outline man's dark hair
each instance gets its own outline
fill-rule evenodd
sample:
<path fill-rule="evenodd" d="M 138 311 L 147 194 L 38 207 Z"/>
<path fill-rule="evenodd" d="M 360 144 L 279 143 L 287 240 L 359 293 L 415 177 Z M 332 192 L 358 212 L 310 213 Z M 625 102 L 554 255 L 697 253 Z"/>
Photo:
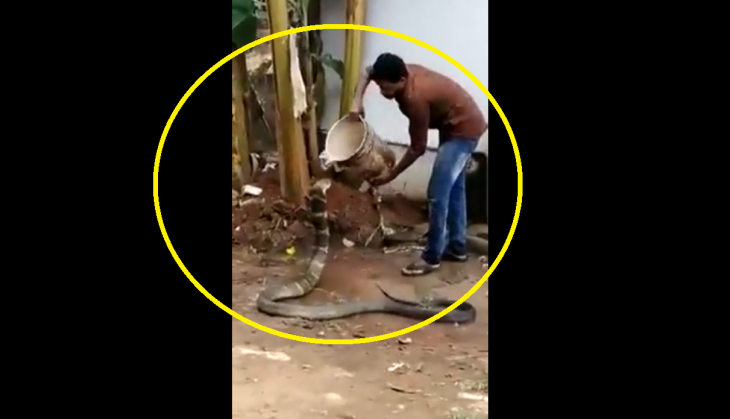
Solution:
<path fill-rule="evenodd" d="M 399 56 L 389 53 L 384 53 L 379 55 L 372 67 L 371 75 L 371 79 L 395 83 L 408 76 L 408 71 L 405 63 Z"/>

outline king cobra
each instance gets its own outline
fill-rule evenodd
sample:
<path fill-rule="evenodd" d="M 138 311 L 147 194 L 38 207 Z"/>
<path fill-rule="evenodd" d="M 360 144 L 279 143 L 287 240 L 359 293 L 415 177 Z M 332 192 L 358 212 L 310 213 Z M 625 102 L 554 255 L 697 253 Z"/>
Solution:
<path fill-rule="evenodd" d="M 354 302 L 323 306 L 310 306 L 285 303 L 280 301 L 305 296 L 315 288 L 319 281 L 328 257 L 330 234 L 326 209 L 326 193 L 331 184 L 331 179 L 321 179 L 313 185 L 309 192 L 308 201 L 309 218 L 316 232 L 314 250 L 304 276 L 293 283 L 271 286 L 260 293 L 257 299 L 257 307 L 259 311 L 273 316 L 301 318 L 308 320 L 328 320 L 349 317 L 357 314 L 370 313 L 388 313 L 421 320 L 429 319 L 453 304 L 457 300 L 433 299 L 426 305 L 393 297 L 378 286 L 385 298 L 380 301 Z M 476 317 L 476 309 L 470 304 L 465 302 L 436 321 L 446 323 L 471 323 Z"/>

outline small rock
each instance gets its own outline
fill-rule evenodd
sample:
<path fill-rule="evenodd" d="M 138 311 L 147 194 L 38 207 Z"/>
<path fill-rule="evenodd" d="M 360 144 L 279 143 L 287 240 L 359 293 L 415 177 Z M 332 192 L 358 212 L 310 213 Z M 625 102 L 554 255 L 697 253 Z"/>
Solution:
<path fill-rule="evenodd" d="M 355 244 L 355 243 L 347 239 L 348 238 L 344 238 L 342 239 L 343 245 L 344 245 L 348 248 L 352 248 Z"/>
<path fill-rule="evenodd" d="M 326 393 L 324 396 L 327 401 L 330 402 L 339 403 L 343 402 L 343 397 L 336 393 Z"/>
<path fill-rule="evenodd" d="M 409 344 L 413 341 L 412 340 L 411 338 L 399 338 L 398 341 L 398 343 L 403 344 Z"/>
<path fill-rule="evenodd" d="M 342 378 L 343 377 L 347 378 L 351 378 L 355 375 L 351 373 L 342 369 L 338 369 L 334 372 L 334 376 L 338 378 Z"/>
<path fill-rule="evenodd" d="M 250 198 L 241 202 L 240 205 L 241 207 L 253 205 L 263 205 L 266 201 L 262 198 Z"/>
<path fill-rule="evenodd" d="M 316 334 L 321 337 L 324 336 L 325 336 L 325 332 L 323 331 L 321 331 Z"/>
<path fill-rule="evenodd" d="M 388 368 L 388 371 L 391 372 L 395 371 L 403 366 L 405 364 L 402 362 L 398 363 L 395 363 L 391 365 L 392 366 Z"/>
<path fill-rule="evenodd" d="M 488 400 L 488 396 L 484 395 L 468 393 L 463 392 L 458 394 L 458 397 L 463 399 L 474 400 Z"/>
<path fill-rule="evenodd" d="M 254 196 L 258 196 L 262 193 L 262 189 L 258 187 L 253 185 L 247 184 L 248 185 L 244 185 L 243 192 L 245 194 L 251 195 Z"/>

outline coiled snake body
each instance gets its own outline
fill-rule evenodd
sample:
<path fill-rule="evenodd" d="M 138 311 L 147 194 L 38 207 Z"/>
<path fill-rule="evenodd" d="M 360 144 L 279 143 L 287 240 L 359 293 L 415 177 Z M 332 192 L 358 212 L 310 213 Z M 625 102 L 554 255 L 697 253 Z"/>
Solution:
<path fill-rule="evenodd" d="M 322 179 L 315 183 L 309 191 L 308 203 L 310 220 L 314 227 L 316 233 L 314 252 L 310 260 L 304 276 L 295 282 L 266 288 L 257 298 L 257 307 L 259 311 L 273 316 L 301 318 L 311 320 L 326 320 L 342 318 L 364 313 L 390 313 L 421 320 L 429 319 L 454 303 L 457 300 L 435 299 L 430 301 L 428 306 L 396 298 L 390 295 L 378 286 L 386 298 L 380 301 L 354 302 L 323 306 L 310 306 L 285 303 L 281 301 L 305 296 L 315 288 L 319 281 L 328 257 L 330 235 L 326 210 L 326 193 L 331 184 L 331 179 Z M 470 304 L 465 302 L 435 322 L 464 323 L 473 321 L 476 316 L 476 309 Z"/>

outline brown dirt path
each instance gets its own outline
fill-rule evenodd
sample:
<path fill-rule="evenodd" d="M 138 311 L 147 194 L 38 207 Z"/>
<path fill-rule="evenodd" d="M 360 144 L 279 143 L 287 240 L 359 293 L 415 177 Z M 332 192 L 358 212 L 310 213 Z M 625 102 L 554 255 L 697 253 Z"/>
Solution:
<path fill-rule="evenodd" d="M 232 323 L 232 406 L 234 418 L 261 419 L 318 418 L 387 419 L 487 418 L 488 298 L 486 284 L 468 299 L 478 310 L 476 323 L 462 326 L 432 324 L 402 337 L 374 343 L 354 345 L 316 345 L 288 340 L 259 331 L 233 318 Z M 432 292 L 448 298 L 459 298 L 473 286 L 486 271 L 476 259 L 464 265 L 446 264 L 441 272 L 417 280 L 400 276 L 400 267 L 415 256 L 404 254 L 384 254 L 375 250 L 356 248 L 341 248 L 334 251 L 318 288 L 302 301 L 308 303 L 335 302 L 339 299 L 382 298 L 373 281 L 401 297 L 414 299 Z M 255 297 L 269 281 L 288 281 L 301 274 L 304 268 L 300 259 L 287 260 L 287 256 L 267 257 L 234 248 L 232 268 L 233 310 L 254 321 L 277 330 L 301 336 L 327 338 L 370 337 L 399 330 L 418 322 L 392 315 L 370 314 L 337 321 L 309 322 L 269 317 L 256 311 Z"/>

